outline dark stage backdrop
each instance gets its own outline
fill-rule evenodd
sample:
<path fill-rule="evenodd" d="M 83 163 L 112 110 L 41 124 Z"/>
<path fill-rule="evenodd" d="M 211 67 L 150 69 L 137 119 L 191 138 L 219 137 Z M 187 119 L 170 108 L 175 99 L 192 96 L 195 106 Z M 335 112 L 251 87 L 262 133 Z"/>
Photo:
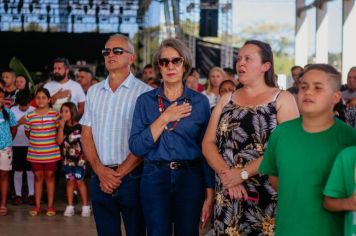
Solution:
<path fill-rule="evenodd" d="M 216 66 L 220 67 L 222 65 L 220 64 L 221 58 L 221 45 L 219 44 L 209 42 L 198 39 L 196 41 L 196 67 L 199 68 L 202 75 L 207 78 L 208 76 L 209 71 L 212 67 Z M 238 54 L 238 48 L 234 48 L 233 57 L 233 68 L 232 68 L 235 72 L 236 74 L 236 69 L 235 67 L 236 61 Z"/>
<path fill-rule="evenodd" d="M 77 60 L 84 60 L 88 63 L 103 63 L 103 58 L 101 54 L 101 49 L 103 49 L 106 41 L 111 34 L 87 33 L 51 33 L 29 32 L 0 32 L 0 50 L 1 54 L 0 59 L 0 67 L 4 68 L 8 67 L 11 58 L 15 56 L 20 59 L 26 68 L 30 71 L 36 71 L 51 70 L 53 64 L 53 60 L 57 57 L 67 57 L 70 61 L 71 64 L 75 64 Z"/>

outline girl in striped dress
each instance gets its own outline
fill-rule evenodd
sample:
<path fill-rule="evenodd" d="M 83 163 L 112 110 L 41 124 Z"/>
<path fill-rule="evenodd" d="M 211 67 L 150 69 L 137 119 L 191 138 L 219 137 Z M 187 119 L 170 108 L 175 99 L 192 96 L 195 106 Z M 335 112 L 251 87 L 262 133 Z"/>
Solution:
<path fill-rule="evenodd" d="M 28 213 L 33 216 L 40 214 L 40 205 L 42 193 L 43 182 L 46 182 L 48 205 L 46 215 L 49 216 L 54 216 L 56 213 L 54 207 L 55 177 L 57 163 L 60 159 L 60 149 L 56 142 L 58 123 L 59 125 L 59 114 L 50 108 L 50 95 L 48 90 L 44 88 L 37 89 L 35 96 L 35 100 L 38 108 L 26 115 L 25 130 L 26 134 L 29 139 L 29 145 L 27 159 L 30 163 L 35 176 L 35 208 Z"/>

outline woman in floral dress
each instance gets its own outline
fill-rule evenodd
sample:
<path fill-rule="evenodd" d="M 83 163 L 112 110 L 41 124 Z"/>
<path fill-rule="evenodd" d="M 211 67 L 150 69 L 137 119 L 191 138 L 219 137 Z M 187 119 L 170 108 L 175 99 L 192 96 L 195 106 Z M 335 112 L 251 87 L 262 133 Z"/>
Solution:
<path fill-rule="evenodd" d="M 274 235 L 277 196 L 276 192 L 269 183 L 268 176 L 260 175 L 258 169 L 269 135 L 278 123 L 295 118 L 299 116 L 298 109 L 294 97 L 288 92 L 279 90 L 276 84 L 273 65 L 273 54 L 269 45 L 256 40 L 246 42 L 240 50 L 236 66 L 240 82 L 244 85 L 241 89 L 223 96 L 213 111 L 203 142 L 203 152 L 209 163 L 216 173 L 216 184 L 214 218 L 214 229 L 215 235 L 243 236 L 248 235 Z"/>

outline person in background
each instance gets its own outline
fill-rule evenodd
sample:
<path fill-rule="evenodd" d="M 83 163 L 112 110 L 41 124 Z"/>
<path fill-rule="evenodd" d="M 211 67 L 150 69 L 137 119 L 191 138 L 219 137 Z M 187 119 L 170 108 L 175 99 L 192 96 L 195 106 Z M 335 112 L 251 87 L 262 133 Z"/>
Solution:
<path fill-rule="evenodd" d="M 194 67 L 192 67 L 190 74 L 197 78 L 199 81 L 200 77 L 200 70 L 198 68 Z"/>
<path fill-rule="evenodd" d="M 17 77 L 16 75 L 15 84 L 17 89 L 21 91 L 21 90 L 28 91 L 30 90 L 29 83 L 27 79 L 24 75 L 18 75 Z"/>
<path fill-rule="evenodd" d="M 323 207 L 323 193 L 330 171 L 338 153 L 343 149 L 350 146 L 356 145 L 356 130 L 335 118 L 333 110 L 335 105 L 341 98 L 340 86 L 341 82 L 341 75 L 333 66 L 326 64 L 312 64 L 306 69 L 299 85 L 298 101 L 301 117 L 277 126 L 268 141 L 268 146 L 259 169 L 260 173 L 269 174 L 269 180 L 274 189 L 278 190 L 278 208 L 276 224 L 276 236 L 313 236 L 317 235 L 330 236 L 342 236 L 342 226 L 344 218 L 343 214 L 337 214 L 329 212 Z"/>
<path fill-rule="evenodd" d="M 289 92 L 279 90 L 274 77 L 274 67 L 272 50 L 269 44 L 256 40 L 246 42 L 239 52 L 237 59 L 236 67 L 240 82 L 244 86 L 232 93 L 225 94 L 220 100 L 214 109 L 203 142 L 203 152 L 210 165 L 216 172 L 214 222 L 214 230 L 216 235 L 274 235 L 277 198 L 277 194 L 268 181 L 268 176 L 259 174 L 258 169 L 264 154 L 268 138 L 277 125 L 286 121 L 298 117 L 299 113 L 295 100 Z"/>
<path fill-rule="evenodd" d="M 147 82 L 149 78 L 155 78 L 156 76 L 152 65 L 150 64 L 148 64 L 144 66 L 143 73 L 143 81 L 146 82 Z"/>
<path fill-rule="evenodd" d="M 236 90 L 236 86 L 234 82 L 231 80 L 226 80 L 222 82 L 219 87 L 219 94 L 221 98 L 224 94 L 228 93 L 232 93 Z M 211 110 L 212 112 L 215 107 L 215 106 L 211 108 Z"/>
<path fill-rule="evenodd" d="M 134 113 L 129 146 L 132 153 L 143 158 L 144 162 L 144 168 L 141 183 L 141 199 L 148 236 L 160 235 L 165 236 L 172 235 L 173 231 L 175 236 L 199 235 L 199 225 L 205 226 L 212 214 L 214 178 L 213 172 L 207 165 L 201 152 L 201 143 L 210 115 L 209 103 L 205 96 L 186 87 L 183 82 L 190 72 L 192 58 L 188 48 L 180 40 L 171 38 L 163 41 L 154 56 L 153 65 L 158 76 L 163 82 L 161 87 L 143 94 L 137 100 Z"/>
<path fill-rule="evenodd" d="M 343 100 L 346 105 L 354 98 L 356 98 L 356 67 L 352 67 L 349 71 L 347 77 L 347 89 L 343 91 L 342 92 L 342 98 Z"/>
<path fill-rule="evenodd" d="M 52 81 L 46 83 L 44 86 L 50 92 L 51 98 L 51 102 L 55 111 L 59 112 L 61 105 L 65 102 L 71 101 L 77 106 L 79 117 L 84 113 L 85 94 L 82 88 L 79 83 L 74 81 L 70 79 L 69 75 L 70 69 L 70 65 L 68 59 L 64 58 L 56 58 L 53 64 L 53 68 Z"/>
<path fill-rule="evenodd" d="M 16 87 L 18 90 L 19 93 L 20 91 L 23 95 L 21 96 L 25 96 L 33 98 L 33 96 L 32 92 L 30 88 L 30 83 L 28 79 L 25 75 L 20 74 L 20 75 L 17 76 L 15 80 Z M 33 101 L 30 103 L 35 103 L 34 98 Z M 15 102 L 16 104 L 16 100 L 15 98 Z"/>
<path fill-rule="evenodd" d="M 99 79 L 94 77 L 91 82 L 91 85 L 94 85 L 100 82 Z"/>
<path fill-rule="evenodd" d="M 295 96 L 297 95 L 298 91 L 298 87 L 300 82 L 300 78 L 302 75 L 304 71 L 303 67 L 296 65 L 291 68 L 291 75 L 293 80 L 293 84 L 290 88 L 286 89 Z"/>
<path fill-rule="evenodd" d="M 203 92 L 205 90 L 204 85 L 203 85 L 199 82 L 200 78 L 200 72 L 198 68 L 193 67 L 191 70 L 191 75 L 193 75 L 197 80 L 198 85 L 197 87 L 197 91 L 199 92 Z"/>
<path fill-rule="evenodd" d="M 109 75 L 106 79 L 91 87 L 88 92 L 84 115 L 80 121 L 82 128 L 82 143 L 85 156 L 93 170 L 91 181 L 90 195 L 98 236 L 116 235 L 121 236 L 121 220 L 123 220 L 127 236 L 145 236 L 145 230 L 140 201 L 140 193 L 139 189 L 142 171 L 142 159 L 129 152 L 128 141 L 131 129 L 132 120 L 135 104 L 138 96 L 151 89 L 147 84 L 135 78 L 130 69 L 136 58 L 133 44 L 129 38 L 120 34 L 116 34 L 109 37 L 102 52 Z"/>
<path fill-rule="evenodd" d="M 189 88 L 195 91 L 198 91 L 198 84 L 199 84 L 195 76 L 191 75 L 190 75 L 186 78 L 185 83 L 185 85 Z"/>
<path fill-rule="evenodd" d="M 234 82 L 235 81 L 230 80 L 226 80 L 222 82 L 219 87 L 219 93 L 220 97 L 221 97 L 227 93 L 232 93 L 236 90 L 236 86 Z"/>
<path fill-rule="evenodd" d="M 1 198 L 0 205 L 0 216 L 4 216 L 7 215 L 7 200 L 9 184 L 9 174 L 12 169 L 12 160 L 13 156 L 12 147 L 12 140 L 15 135 L 16 119 L 13 113 L 9 109 L 4 106 L 5 91 L 2 89 L 0 89 L 0 200 Z"/>
<path fill-rule="evenodd" d="M 94 76 L 92 71 L 88 68 L 87 67 L 83 67 L 78 70 L 77 79 L 77 81 L 81 86 L 85 94 L 87 94 L 87 92 L 91 86 L 92 85 L 92 81 Z"/>
<path fill-rule="evenodd" d="M 235 77 L 235 73 L 233 69 L 228 67 L 227 67 L 223 68 L 223 69 L 226 75 L 227 79 L 233 81 L 237 86 L 238 82 Z"/>
<path fill-rule="evenodd" d="M 220 68 L 218 67 L 213 67 L 209 72 L 208 79 L 207 83 L 208 83 L 207 89 L 202 93 L 207 96 L 211 108 L 215 106 L 220 96 L 219 95 L 219 87 L 221 83 L 222 82 L 227 79 L 226 76 L 225 72 Z"/>
<path fill-rule="evenodd" d="M 2 79 L 4 82 L 4 86 L 3 90 L 5 91 L 5 97 L 3 101 L 3 105 L 8 108 L 9 108 L 15 105 L 16 96 L 18 92 L 18 90 L 15 83 L 16 76 L 15 71 L 9 68 L 2 71 Z"/>
<path fill-rule="evenodd" d="M 11 110 L 15 116 L 18 124 L 15 137 L 13 141 L 13 160 L 14 180 L 15 196 L 11 203 L 14 205 L 20 205 L 23 203 L 27 203 L 30 205 L 34 205 L 34 174 L 31 168 L 31 164 L 26 160 L 29 142 L 29 141 L 25 133 L 24 126 L 25 121 L 24 117 L 29 113 L 33 111 L 34 107 L 30 106 L 31 98 L 24 88 L 18 94 L 16 98 L 16 106 L 12 107 Z M 26 197 L 22 195 L 23 177 L 24 172 L 26 174 L 28 194 Z"/>
<path fill-rule="evenodd" d="M 160 80 L 159 80 L 155 78 L 151 77 L 152 78 L 148 78 L 146 82 L 147 84 L 153 88 L 156 88 L 160 86 L 161 84 Z"/>

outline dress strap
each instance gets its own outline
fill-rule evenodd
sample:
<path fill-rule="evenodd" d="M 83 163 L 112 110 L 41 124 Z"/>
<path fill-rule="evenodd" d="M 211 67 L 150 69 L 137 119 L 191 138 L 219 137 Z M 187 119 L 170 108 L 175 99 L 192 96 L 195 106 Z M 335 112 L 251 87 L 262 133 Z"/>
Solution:
<path fill-rule="evenodd" d="M 232 99 L 233 92 L 231 92 L 228 97 L 224 104 L 225 107 Z"/>
<path fill-rule="evenodd" d="M 276 101 L 278 97 L 281 93 L 283 90 L 278 89 L 275 95 L 274 94 L 273 102 L 275 102 Z"/>

